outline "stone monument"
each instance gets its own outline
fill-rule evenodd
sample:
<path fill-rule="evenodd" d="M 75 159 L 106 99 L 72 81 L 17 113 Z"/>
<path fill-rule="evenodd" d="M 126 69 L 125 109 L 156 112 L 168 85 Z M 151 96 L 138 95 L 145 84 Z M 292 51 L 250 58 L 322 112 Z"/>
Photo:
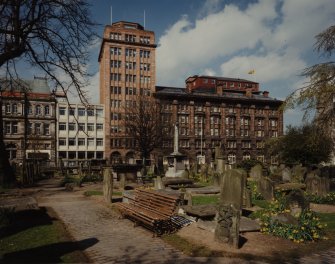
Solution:
<path fill-rule="evenodd" d="M 175 124 L 174 129 L 174 151 L 170 155 L 166 157 L 168 161 L 168 169 L 166 173 L 165 174 L 166 177 L 175 177 L 173 178 L 179 177 L 183 177 L 185 170 L 185 166 L 184 162 L 186 158 L 186 156 L 180 153 L 178 147 L 179 147 L 178 130 L 178 124 Z"/>

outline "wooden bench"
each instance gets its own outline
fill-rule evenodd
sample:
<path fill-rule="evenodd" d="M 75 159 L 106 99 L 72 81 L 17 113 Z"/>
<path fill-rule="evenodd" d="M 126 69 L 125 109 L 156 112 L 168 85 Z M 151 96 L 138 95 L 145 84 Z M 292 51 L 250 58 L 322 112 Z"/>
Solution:
<path fill-rule="evenodd" d="M 137 224 L 140 224 L 153 231 L 157 236 L 161 235 L 165 233 L 171 233 L 177 229 L 176 225 L 171 221 L 171 216 L 176 215 L 176 209 L 179 198 L 157 192 L 157 191 L 141 189 L 135 189 L 135 200 L 129 200 L 129 203 L 117 203 L 115 204 L 119 210 L 123 217 L 127 217 L 133 221 Z"/>

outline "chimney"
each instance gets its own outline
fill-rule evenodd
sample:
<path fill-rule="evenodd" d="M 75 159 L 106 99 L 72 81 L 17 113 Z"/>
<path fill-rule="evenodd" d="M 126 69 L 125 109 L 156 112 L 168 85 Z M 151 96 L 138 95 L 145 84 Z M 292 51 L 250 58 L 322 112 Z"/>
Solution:
<path fill-rule="evenodd" d="M 268 91 L 263 91 L 263 95 L 264 97 L 268 97 L 269 93 Z"/>

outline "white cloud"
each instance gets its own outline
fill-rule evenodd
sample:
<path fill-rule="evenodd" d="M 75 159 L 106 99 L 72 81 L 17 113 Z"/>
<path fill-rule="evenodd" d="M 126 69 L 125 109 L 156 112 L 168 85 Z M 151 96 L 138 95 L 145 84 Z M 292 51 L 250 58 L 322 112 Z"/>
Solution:
<path fill-rule="evenodd" d="M 250 79 L 251 77 L 257 79 L 257 82 L 264 83 L 268 83 L 266 82 L 281 80 L 293 77 L 296 78 L 306 66 L 305 62 L 294 54 L 288 53 L 281 56 L 276 53 L 268 53 L 267 55 L 261 56 L 256 56 L 252 55 L 248 56 L 236 56 L 221 65 L 222 76 L 226 76 Z M 247 73 L 252 69 L 255 70 L 255 76 L 251 76 Z"/>

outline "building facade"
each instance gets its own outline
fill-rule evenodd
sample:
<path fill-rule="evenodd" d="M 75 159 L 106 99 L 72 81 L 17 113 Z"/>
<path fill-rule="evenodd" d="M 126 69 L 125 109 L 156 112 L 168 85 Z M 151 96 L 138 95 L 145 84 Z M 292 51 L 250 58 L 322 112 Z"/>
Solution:
<path fill-rule="evenodd" d="M 248 80 L 231 78 L 204 76 L 192 76 L 186 79 L 186 87 L 179 88 L 155 86 L 155 50 L 156 46 L 154 32 L 145 30 L 140 24 L 120 21 L 105 27 L 99 58 L 100 68 L 100 103 L 105 105 L 105 157 L 111 161 L 128 162 L 138 157 L 134 148 L 134 140 L 126 135 L 122 123 L 125 108 L 132 107 L 140 95 L 152 96 L 161 107 L 161 119 L 164 125 L 163 132 L 162 146 L 154 152 L 155 158 L 170 154 L 173 150 L 173 127 L 177 122 L 179 134 L 179 147 L 182 153 L 187 154 L 192 163 L 199 156 L 204 156 L 208 162 L 212 159 L 215 146 L 220 146 L 231 164 L 247 159 L 254 158 L 269 163 L 276 163 L 276 157 L 265 157 L 264 143 L 267 138 L 277 137 L 283 134 L 283 114 L 279 107 L 283 102 L 270 97 L 268 92 L 260 92 L 259 83 Z"/>
<path fill-rule="evenodd" d="M 271 164 L 277 164 L 277 157 L 267 157 L 263 147 L 266 139 L 283 135 L 283 114 L 280 108 L 282 101 L 271 98 L 268 92 L 259 92 L 259 84 L 248 80 L 208 76 L 191 76 L 186 81 L 186 88 L 164 87 L 157 87 L 154 96 L 161 107 L 161 117 L 166 135 L 163 140 L 162 151 L 165 155 L 171 153 L 173 149 L 173 139 L 172 126 L 177 123 L 179 128 L 179 144 L 181 152 L 187 155 L 192 163 L 198 156 L 205 156 L 206 161 L 210 162 L 214 157 L 214 150 L 216 146 L 220 146 L 226 158 L 231 165 L 246 159 L 256 159 Z"/>
<path fill-rule="evenodd" d="M 121 21 L 105 27 L 104 33 L 99 56 L 100 74 L 100 103 L 105 105 L 105 157 L 111 160 L 114 160 L 120 157 L 126 157 L 127 161 L 133 160 L 134 156 L 134 151 L 130 151 L 133 145 L 133 140 L 127 137 L 122 126 L 122 117 L 124 113 L 124 107 L 129 107 L 133 105 L 138 96 L 151 96 L 155 89 L 156 78 L 155 53 L 156 44 L 154 32 L 146 30 L 140 24 Z"/>
<path fill-rule="evenodd" d="M 35 159 L 49 162 L 51 167 L 55 165 L 56 157 L 56 103 L 54 94 L 51 92 L 46 79 L 35 77 L 34 80 L 22 80 L 9 82 L 5 80 L 1 80 L 1 89 L 2 109 L 3 125 L 4 141 L 9 158 L 11 163 L 22 164 L 25 155 L 26 160 Z"/>
<path fill-rule="evenodd" d="M 86 160 L 90 160 L 95 159 L 100 160 L 104 158 L 104 151 L 105 147 L 104 140 L 104 128 L 105 124 L 104 115 L 104 105 L 91 105 L 87 108 L 82 104 L 68 104 L 68 103 L 64 96 L 58 94 L 57 97 L 57 136 L 57 153 L 58 159 L 62 161 L 65 166 L 73 167 Z"/>

